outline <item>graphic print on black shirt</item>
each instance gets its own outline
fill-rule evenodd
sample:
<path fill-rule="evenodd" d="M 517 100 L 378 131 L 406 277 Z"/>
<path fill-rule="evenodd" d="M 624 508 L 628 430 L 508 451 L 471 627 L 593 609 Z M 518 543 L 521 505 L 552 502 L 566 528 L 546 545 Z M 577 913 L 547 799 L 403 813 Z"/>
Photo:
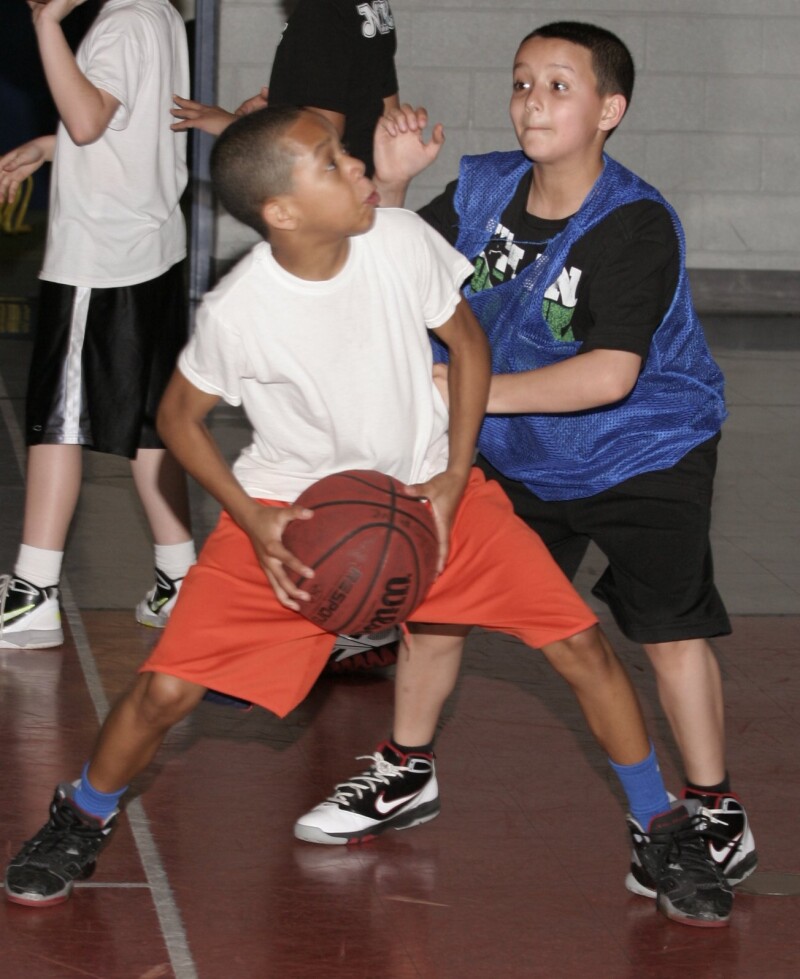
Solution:
<path fill-rule="evenodd" d="M 677 284 L 679 268 L 679 245 L 668 213 L 663 206 L 646 200 L 622 206 L 585 234 L 571 249 L 564 267 L 545 293 L 542 313 L 555 341 L 580 342 L 582 352 L 597 348 L 626 350 L 646 358 L 652 336 L 668 309 Z M 531 175 L 524 176 L 499 219 L 493 236 L 478 256 L 469 256 L 476 269 L 469 283 L 474 292 L 486 291 L 519 276 L 545 249 L 550 240 L 567 226 L 569 219 L 545 220 L 526 212 Z M 417 212 L 454 246 L 458 238 L 459 220 L 454 203 L 457 181 L 450 182 L 442 194 Z"/>
<path fill-rule="evenodd" d="M 569 218 L 554 221 L 538 218 L 528 213 L 526 207 L 530 181 L 528 177 L 521 181 L 486 247 L 473 261 L 475 272 L 469 283 L 473 291 L 480 292 L 513 279 L 540 256 L 551 239 L 566 227 Z M 554 340 L 575 341 L 571 324 L 577 301 L 577 290 L 582 274 L 581 269 L 573 267 L 564 270 L 546 292 L 543 307 L 543 314 Z M 517 235 L 511 228 L 518 228 Z"/>

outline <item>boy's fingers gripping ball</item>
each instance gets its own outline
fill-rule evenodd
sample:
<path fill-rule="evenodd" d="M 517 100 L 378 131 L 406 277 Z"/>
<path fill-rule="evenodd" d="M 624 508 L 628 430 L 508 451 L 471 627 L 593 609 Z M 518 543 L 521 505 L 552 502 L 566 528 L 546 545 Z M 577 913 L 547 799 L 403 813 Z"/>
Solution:
<path fill-rule="evenodd" d="M 319 480 L 298 497 L 296 504 L 315 511 L 312 519 L 291 521 L 283 535 L 283 544 L 316 573 L 312 579 L 296 578 L 296 583 L 311 595 L 310 601 L 300 603 L 302 615 L 329 632 L 351 634 L 375 632 L 406 620 L 424 598 L 436 575 L 438 540 L 430 505 L 406 494 L 397 479 L 375 471 L 349 470 Z"/>

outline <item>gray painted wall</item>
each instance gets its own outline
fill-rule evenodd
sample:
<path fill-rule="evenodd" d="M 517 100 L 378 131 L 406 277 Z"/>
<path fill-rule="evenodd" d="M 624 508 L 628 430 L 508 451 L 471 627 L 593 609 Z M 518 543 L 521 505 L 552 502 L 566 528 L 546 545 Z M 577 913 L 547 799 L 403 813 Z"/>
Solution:
<path fill-rule="evenodd" d="M 560 18 L 593 21 L 618 33 L 631 48 L 639 75 L 630 111 L 609 145 L 609 152 L 658 187 L 678 210 L 687 234 L 689 265 L 701 293 L 708 283 L 735 298 L 744 289 L 759 309 L 780 295 L 779 307 L 800 309 L 800 275 L 800 265 L 800 0 L 593 0 L 583 7 L 567 7 L 555 0 L 391 0 L 398 31 L 398 67 L 402 99 L 427 105 L 433 118 L 444 122 L 448 140 L 436 164 L 416 180 L 407 203 L 413 207 L 426 201 L 456 174 L 460 154 L 516 147 L 507 112 L 511 60 L 519 40 L 536 25 Z M 266 83 L 285 16 L 285 4 L 277 0 L 221 0 L 219 102 L 231 109 Z M 225 215 L 219 222 L 217 256 L 224 261 L 241 252 L 254 238 Z"/>

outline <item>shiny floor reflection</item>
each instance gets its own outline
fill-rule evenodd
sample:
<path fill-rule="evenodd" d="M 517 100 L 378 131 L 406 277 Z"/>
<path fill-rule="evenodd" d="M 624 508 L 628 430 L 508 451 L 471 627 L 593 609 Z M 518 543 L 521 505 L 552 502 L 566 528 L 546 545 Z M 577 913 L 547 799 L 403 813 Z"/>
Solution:
<path fill-rule="evenodd" d="M 320 681 L 304 704 L 282 723 L 260 710 L 244 713 L 205 703 L 171 734 L 155 762 L 134 787 L 130 806 L 94 875 L 64 906 L 38 912 L 0 903 L 0 974 L 6 979 L 320 979 L 570 979 L 590 973 L 614 979 L 670 979 L 687 973 L 706 979 L 792 979 L 800 973 L 797 813 L 800 808 L 800 656 L 800 466 L 796 435 L 800 412 L 800 352 L 739 342 L 735 346 L 719 353 L 728 377 L 731 415 L 723 442 L 714 531 L 721 584 L 734 616 L 734 636 L 715 642 L 725 678 L 731 775 L 751 814 L 761 860 L 758 875 L 737 896 L 731 927 L 711 932 L 672 924 L 623 888 L 629 848 L 620 795 L 566 688 L 538 656 L 507 637 L 476 633 L 470 639 L 462 678 L 442 720 L 437 746 L 443 812 L 431 823 L 356 848 L 318 847 L 292 839 L 293 820 L 358 768 L 354 756 L 368 754 L 389 729 L 392 672 Z M 150 553 L 125 466 L 87 455 L 87 481 L 67 557 L 70 615 L 64 648 L 26 653 L 0 652 L 0 841 L 6 859 L 40 827 L 56 782 L 76 777 L 97 733 L 99 712 L 122 691 L 158 636 L 134 623 L 131 609 L 149 585 Z M 23 499 L 18 429 L 27 353 L 25 342 L 0 341 L 0 398 L 5 398 L 0 431 L 0 572 L 8 570 L 16 550 Z M 678 787 L 677 761 L 642 652 L 608 629 L 638 687 L 670 787 Z M 245 436 L 239 415 L 225 410 L 216 416 L 216 433 L 231 456 Z M 194 494 L 199 537 L 216 516 L 206 500 Z M 600 569 L 598 554 L 589 553 L 578 583 L 584 592 Z"/>

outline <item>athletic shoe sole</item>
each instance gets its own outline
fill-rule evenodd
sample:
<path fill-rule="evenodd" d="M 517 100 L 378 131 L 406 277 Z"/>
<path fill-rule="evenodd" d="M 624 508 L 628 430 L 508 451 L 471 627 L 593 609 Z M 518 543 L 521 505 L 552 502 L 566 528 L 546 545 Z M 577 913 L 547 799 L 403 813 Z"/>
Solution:
<path fill-rule="evenodd" d="M 294 835 L 297 839 L 307 842 L 326 845 L 344 845 L 368 842 L 389 830 L 403 830 L 428 822 L 435 818 L 440 813 L 440 804 L 438 798 L 421 805 L 405 813 L 399 814 L 395 819 L 383 821 L 365 829 L 351 833 L 329 834 L 318 828 L 298 822 L 294 828 Z"/>
<path fill-rule="evenodd" d="M 0 649 L 42 649 L 51 648 L 63 645 L 64 641 L 63 630 L 59 629 L 34 629 L 15 632 L 4 631 L 0 640 Z"/>
<path fill-rule="evenodd" d="M 169 613 L 154 613 L 146 606 L 141 605 L 136 607 L 135 616 L 137 623 L 148 627 L 161 629 L 165 628 L 169 618 Z"/>
<path fill-rule="evenodd" d="M 678 923 L 688 926 L 700 928 L 721 928 L 729 926 L 729 917 L 723 918 L 711 918 L 705 919 L 697 917 L 688 917 L 674 906 L 665 895 L 659 895 L 656 902 L 658 910 L 669 919 Z"/>
<path fill-rule="evenodd" d="M 46 908 L 55 906 L 65 903 L 71 896 L 74 885 L 74 882 L 70 882 L 64 889 L 57 894 L 46 897 L 40 897 L 34 894 L 18 894 L 11 892 L 6 884 L 5 891 L 7 902 L 25 907 L 36 908 Z"/>
<path fill-rule="evenodd" d="M 725 874 L 726 880 L 731 887 L 735 887 L 749 877 L 757 868 L 758 860 L 757 851 L 751 851 L 747 856 L 733 866 L 730 873 Z M 652 899 L 656 898 L 656 891 L 637 878 L 633 869 L 626 875 L 625 886 L 627 890 L 634 894 Z"/>

